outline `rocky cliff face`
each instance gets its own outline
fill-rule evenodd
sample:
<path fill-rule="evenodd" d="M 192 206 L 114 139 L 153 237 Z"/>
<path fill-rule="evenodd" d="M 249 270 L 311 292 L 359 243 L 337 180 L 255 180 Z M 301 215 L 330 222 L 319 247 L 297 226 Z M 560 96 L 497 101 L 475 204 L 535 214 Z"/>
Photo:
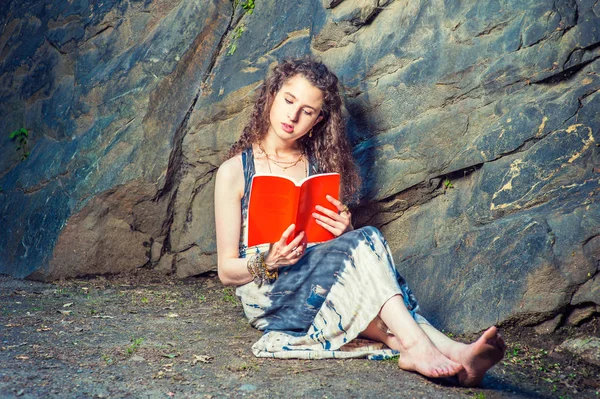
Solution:
<path fill-rule="evenodd" d="M 32 1 L 0 4 L 0 115 L 4 132 L 0 136 L 0 223 L 4 232 L 0 239 L 0 273 L 49 279 L 85 274 L 108 273 L 145 266 L 183 277 L 215 269 L 215 245 L 212 203 L 213 176 L 228 146 L 235 140 L 248 116 L 257 87 L 271 64 L 281 57 L 317 54 L 337 73 L 345 90 L 350 138 L 364 178 L 363 200 L 355 211 L 356 223 L 380 226 L 393 249 L 398 269 L 410 282 L 426 314 L 440 327 L 473 332 L 493 323 L 557 324 L 564 320 L 575 323 L 600 310 L 600 150 L 600 3 L 595 1 L 409 1 L 391 0 L 283 1 L 263 0 L 254 2 L 203 0 L 107 1 L 91 4 L 80 0 L 51 2 Z M 22 127 L 29 129 L 31 155 L 23 162 L 7 134 Z"/>

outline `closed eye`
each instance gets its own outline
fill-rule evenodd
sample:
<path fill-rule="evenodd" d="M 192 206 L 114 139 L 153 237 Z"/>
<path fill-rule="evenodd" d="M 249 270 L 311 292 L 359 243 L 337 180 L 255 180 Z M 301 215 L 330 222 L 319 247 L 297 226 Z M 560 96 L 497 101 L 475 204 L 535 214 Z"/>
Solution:
<path fill-rule="evenodd" d="M 313 113 L 313 112 L 306 109 L 303 110 L 304 112 L 307 116 L 311 116 Z"/>

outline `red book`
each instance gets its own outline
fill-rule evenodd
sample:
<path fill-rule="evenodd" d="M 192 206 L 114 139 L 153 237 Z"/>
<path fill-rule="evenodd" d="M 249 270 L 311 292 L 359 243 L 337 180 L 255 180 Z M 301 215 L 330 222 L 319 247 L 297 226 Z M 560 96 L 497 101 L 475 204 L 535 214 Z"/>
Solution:
<path fill-rule="evenodd" d="M 288 240 L 289 243 L 299 232 L 304 231 L 309 243 L 326 241 L 334 238 L 333 234 L 317 224 L 312 214 L 315 210 L 315 205 L 320 205 L 333 211 L 338 212 L 337 208 L 326 199 L 327 194 L 339 199 L 340 173 L 327 173 L 310 176 L 297 183 L 289 177 L 272 175 L 255 175 L 252 179 L 248 213 L 248 246 L 277 242 L 285 230 L 294 222 L 295 230 Z"/>

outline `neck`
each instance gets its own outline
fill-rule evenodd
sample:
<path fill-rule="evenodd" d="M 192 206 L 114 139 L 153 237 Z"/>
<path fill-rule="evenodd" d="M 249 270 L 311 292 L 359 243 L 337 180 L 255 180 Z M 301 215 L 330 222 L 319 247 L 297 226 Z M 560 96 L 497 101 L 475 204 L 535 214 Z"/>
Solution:
<path fill-rule="evenodd" d="M 284 158 L 293 155 L 298 155 L 301 150 L 297 142 L 295 141 L 289 141 L 283 140 L 273 134 L 268 134 L 261 140 L 260 144 L 263 150 L 270 156 L 274 156 Z"/>

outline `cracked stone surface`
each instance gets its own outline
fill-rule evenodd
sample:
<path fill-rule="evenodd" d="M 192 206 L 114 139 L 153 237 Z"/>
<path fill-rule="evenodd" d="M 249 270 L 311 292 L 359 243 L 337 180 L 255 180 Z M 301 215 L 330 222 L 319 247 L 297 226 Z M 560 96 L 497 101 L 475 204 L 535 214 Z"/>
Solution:
<path fill-rule="evenodd" d="M 349 134 L 363 178 L 362 199 L 353 211 L 356 225 L 374 224 L 387 236 L 398 267 L 416 293 L 426 314 L 440 327 L 461 332 L 477 331 L 491 324 L 535 325 L 555 318 L 571 306 L 599 305 L 597 276 L 600 266 L 600 150 L 600 3 L 591 1 L 526 2 L 325 0 L 304 8 L 301 1 L 260 1 L 251 15 L 227 1 L 189 0 L 106 1 L 93 5 L 78 0 L 47 3 L 34 0 L 0 4 L 0 117 L 7 132 L 25 126 L 30 132 L 30 157 L 24 163 L 5 133 L 0 138 L 0 224 L 6 233 L 0 237 L 0 273 L 44 279 L 118 271 L 143 266 L 185 277 L 216 269 L 212 192 L 216 169 L 247 120 L 261 79 L 276 59 L 313 53 L 337 72 L 345 93 Z M 244 28 L 240 38 L 233 38 L 235 28 Z M 100 257 L 106 247 L 114 252 Z"/>

